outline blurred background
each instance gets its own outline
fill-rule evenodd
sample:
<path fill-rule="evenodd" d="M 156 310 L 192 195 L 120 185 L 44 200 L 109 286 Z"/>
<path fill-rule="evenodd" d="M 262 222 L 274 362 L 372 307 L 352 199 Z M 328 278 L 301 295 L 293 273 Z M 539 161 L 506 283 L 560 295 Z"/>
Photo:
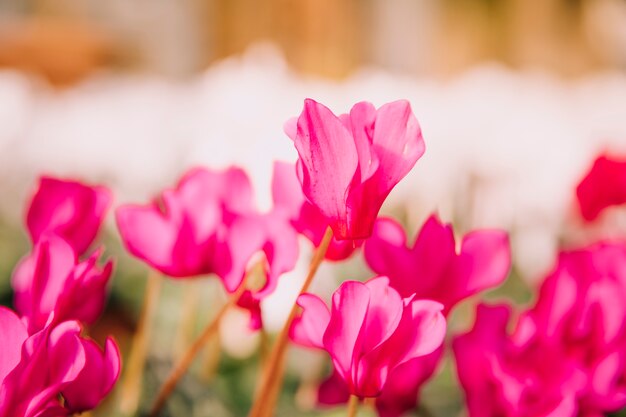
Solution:
<path fill-rule="evenodd" d="M 400 98 L 409 99 L 423 129 L 427 152 L 407 178 L 395 189 L 383 211 L 402 219 L 412 237 L 429 213 L 435 210 L 461 234 L 477 227 L 502 227 L 511 233 L 515 267 L 508 283 L 489 295 L 529 303 L 531 290 L 551 266 L 558 247 L 577 245 L 598 236 L 626 235 L 626 213 L 614 209 L 591 227 L 582 228 L 573 204 L 573 189 L 599 151 L 626 155 L 626 0 L 175 0 L 0 0 L 0 300 L 11 305 L 10 274 L 17 260 L 29 250 L 21 219 L 38 175 L 43 173 L 109 185 L 116 193 L 116 203 L 145 201 L 196 164 L 220 167 L 235 163 L 247 168 L 255 184 L 260 208 L 270 206 L 269 184 L 273 159 L 295 161 L 295 152 L 281 128 L 285 120 L 299 114 L 304 97 L 314 97 L 340 114 L 360 99 L 379 105 Z M 222 328 L 220 342 L 225 353 L 214 347 L 181 384 L 166 413 L 179 416 L 245 416 L 249 407 L 264 335 L 248 333 L 245 316 L 233 311 Z M 175 358 L 221 302 L 219 284 L 210 278 L 201 282 L 165 282 L 154 327 L 144 398 L 148 403 Z M 118 261 L 108 311 L 93 332 L 97 339 L 113 332 L 125 350 L 134 331 L 148 268 L 123 253 L 111 217 L 101 239 Z M 323 356 L 292 349 L 294 355 L 279 415 L 343 415 L 343 410 L 314 411 L 315 384 L 329 367 Z M 462 401 L 449 360 L 424 392 L 422 415 L 451 416 L 462 414 Z M 269 333 L 279 328 L 306 268 L 310 247 L 304 241 L 302 265 L 283 279 L 277 295 L 263 307 Z M 340 280 L 370 276 L 358 255 L 347 264 L 323 266 L 315 291 L 328 295 Z M 464 329 L 472 318 L 469 302 L 454 316 L 450 330 Z M 116 396 L 95 415 L 116 415 Z"/>

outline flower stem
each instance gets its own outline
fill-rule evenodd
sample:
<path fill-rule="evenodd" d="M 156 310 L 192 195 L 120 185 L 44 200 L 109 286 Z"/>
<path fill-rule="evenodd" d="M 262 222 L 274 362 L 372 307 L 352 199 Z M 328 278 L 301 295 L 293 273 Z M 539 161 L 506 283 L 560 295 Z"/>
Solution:
<path fill-rule="evenodd" d="M 219 325 L 222 319 L 230 307 L 235 305 L 246 288 L 246 279 L 244 279 L 237 290 L 229 297 L 227 302 L 223 305 L 211 322 L 209 322 L 200 335 L 188 349 L 175 366 L 164 383 L 163 383 L 151 410 L 149 416 L 156 417 L 173 391 L 179 381 L 186 372 L 196 356 L 204 346 L 219 329 Z"/>
<path fill-rule="evenodd" d="M 121 390 L 120 410 L 123 415 L 134 415 L 139 407 L 139 402 L 141 391 L 143 371 L 145 366 L 147 352 L 147 348 L 151 333 L 150 328 L 150 323 L 155 312 L 159 296 L 162 280 L 158 272 L 150 270 L 147 279 L 143 305 L 139 318 L 136 332 L 133 338 L 125 376 Z"/>
<path fill-rule="evenodd" d="M 349 400 L 348 407 L 347 416 L 350 417 L 356 417 L 358 412 L 359 401 L 359 397 L 355 396 L 356 395 L 351 395 Z"/>
<path fill-rule="evenodd" d="M 271 417 L 274 413 L 274 411 L 282 383 L 285 366 L 285 354 L 287 349 L 289 330 L 298 310 L 298 305 L 294 302 L 287 320 L 282 329 L 270 353 L 266 363 L 260 385 L 257 389 L 256 397 L 250 412 L 249 417 Z M 328 227 L 320 244 L 317 248 L 311 261 L 308 274 L 300 290 L 299 294 L 306 292 L 311 284 L 318 269 L 323 260 L 333 235 L 332 229 Z"/>

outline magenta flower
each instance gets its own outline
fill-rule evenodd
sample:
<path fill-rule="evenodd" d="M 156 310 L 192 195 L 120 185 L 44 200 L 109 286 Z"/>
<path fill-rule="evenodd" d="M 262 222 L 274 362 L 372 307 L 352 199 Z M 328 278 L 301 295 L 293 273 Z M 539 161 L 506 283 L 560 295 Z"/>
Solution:
<path fill-rule="evenodd" d="M 626 405 L 626 374 L 624 364 L 626 360 L 626 244 L 614 242 L 601 242 L 583 249 L 562 253 L 554 270 L 545 280 L 541 287 L 536 304 L 521 316 L 515 341 L 521 345 L 540 344 L 558 349 L 561 355 L 577 361 L 578 365 L 590 379 L 585 396 L 580 399 L 582 409 L 601 413 L 620 409 Z"/>
<path fill-rule="evenodd" d="M 470 417 L 573 417 L 580 416 L 577 398 L 585 389 L 586 377 L 573 360 L 562 355 L 560 351 L 548 345 L 535 344 L 520 348 L 507 332 L 510 313 L 508 306 L 489 307 L 482 305 L 478 307 L 475 325 L 471 331 L 456 338 L 453 342 L 459 380 L 465 392 L 468 412 Z"/>
<path fill-rule="evenodd" d="M 425 151 L 420 127 L 407 101 L 398 101 L 386 104 L 376 110 L 371 103 L 361 102 L 354 105 L 349 114 L 335 116 L 328 108 L 308 98 L 304 103 L 304 109 L 296 121 L 289 121 L 285 127 L 286 134 L 293 140 L 299 155 L 297 170 L 304 194 L 326 219 L 326 223 L 330 225 L 337 239 L 363 239 L 370 235 L 379 210 L 390 191 L 412 168 Z"/>
<path fill-rule="evenodd" d="M 43 176 L 39 181 L 39 186 L 30 203 L 27 214 L 27 226 L 34 245 L 46 232 L 56 233 L 70 243 L 78 255 L 85 252 L 96 236 L 100 228 L 107 210 L 112 202 L 111 192 L 107 188 L 100 186 L 90 186 L 74 181 L 67 181 Z"/>
<path fill-rule="evenodd" d="M 45 327 L 52 320 L 57 323 L 68 320 L 78 320 L 90 324 L 96 321 L 102 312 L 105 304 L 107 284 L 111 276 L 113 264 L 110 260 L 101 268 L 97 264 L 102 251 L 97 251 L 84 261 L 79 261 L 73 247 L 63 239 L 53 234 L 46 234 L 41 236 L 32 253 L 21 261 L 14 271 L 12 285 L 15 292 L 15 307 L 28 324 L 29 333 L 33 333 Z"/>
<path fill-rule="evenodd" d="M 26 327 L 13 312 L 5 308 L 0 308 L 0 329 L 2 329 L 3 341 L 0 345 L 0 417 L 22 416 L 26 417 L 67 416 L 94 408 L 109 393 L 119 376 L 120 368 L 120 355 L 114 342 L 108 338 L 104 353 L 91 341 L 80 336 L 81 328 L 76 322 L 64 322 L 54 326 L 49 326 L 31 336 L 28 335 Z"/>
<path fill-rule="evenodd" d="M 406 236 L 402 227 L 392 219 L 386 218 L 377 221 L 371 238 L 366 241 L 364 248 L 365 259 L 370 267 L 375 273 L 388 276 L 391 284 L 404 298 L 414 293 L 418 297 L 437 301 L 445 305 L 444 314 L 448 313 L 459 301 L 488 288 L 497 286 L 504 281 L 511 267 L 511 257 L 508 236 L 504 231 L 494 230 L 476 230 L 465 235 L 458 250 L 451 225 L 442 224 L 434 214 L 426 221 L 412 246 L 408 246 Z"/>
<path fill-rule="evenodd" d="M 295 320 L 290 330 L 292 339 L 299 344 L 326 350 L 330 355 L 337 373 L 344 381 L 350 393 L 362 398 L 380 396 L 388 377 L 395 369 L 413 359 L 431 353 L 442 344 L 446 326 L 441 304 L 428 300 L 417 300 L 414 296 L 403 299 L 389 284 L 387 277 L 378 277 L 365 282 L 345 281 L 333 295 L 331 311 L 322 300 L 311 294 L 303 294 L 298 299 L 298 303 L 303 309 L 302 315 Z"/>
<path fill-rule="evenodd" d="M 429 380 L 439 366 L 444 349 L 442 345 L 432 353 L 413 359 L 397 367 L 389 376 L 380 396 L 376 397 L 375 406 L 380 417 L 401 417 L 409 410 L 415 409 L 419 400 L 419 393 L 424 383 Z M 318 402 L 322 405 L 337 405 L 347 403 L 349 399 L 350 394 L 344 381 L 335 370 L 318 388 Z"/>
<path fill-rule="evenodd" d="M 626 319 L 626 244 L 603 242 L 578 250 L 562 253 L 554 270 L 543 282 L 535 305 L 521 314 L 514 332 L 509 335 L 506 330 L 511 312 L 505 307 L 479 307 L 475 329 L 455 339 L 454 346 L 459 377 L 466 393 L 470 416 L 597 416 L 623 408 L 626 404 Z"/>
<path fill-rule="evenodd" d="M 296 169 L 293 164 L 275 161 L 272 182 L 272 192 L 275 206 L 275 210 L 279 211 L 285 215 L 297 232 L 301 234 L 311 241 L 317 248 L 321 243 L 328 224 L 326 218 L 320 213 L 318 209 L 309 202 L 304 195 L 296 174 Z M 324 256 L 327 260 L 339 261 L 347 258 L 362 244 L 363 240 L 339 240 L 334 235 Z"/>
<path fill-rule="evenodd" d="M 582 180 L 577 187 L 576 192 L 580 211 L 584 219 L 588 221 L 593 221 L 608 207 L 626 203 L 626 160 L 618 160 L 606 155 L 601 155 L 594 162 L 593 166 Z"/>
<path fill-rule="evenodd" d="M 214 273 L 221 278 L 227 291 L 234 292 L 241 284 L 249 262 L 255 253 L 263 251 L 268 262 L 266 282 L 261 289 L 241 297 L 240 304 L 256 314 L 253 325 L 257 328 L 260 319 L 258 304 L 261 298 L 273 291 L 280 275 L 294 268 L 298 254 L 297 236 L 286 217 L 276 210 L 265 214 L 259 213 L 254 206 L 252 187 L 244 171 L 237 168 L 230 168 L 224 171 L 212 171 L 204 169 L 191 170 L 179 182 L 175 189 L 165 190 L 159 200 L 145 206 L 131 205 L 119 207 L 116 212 L 116 219 L 122 239 L 129 252 L 154 268 L 171 277 L 178 278 L 194 277 Z"/>

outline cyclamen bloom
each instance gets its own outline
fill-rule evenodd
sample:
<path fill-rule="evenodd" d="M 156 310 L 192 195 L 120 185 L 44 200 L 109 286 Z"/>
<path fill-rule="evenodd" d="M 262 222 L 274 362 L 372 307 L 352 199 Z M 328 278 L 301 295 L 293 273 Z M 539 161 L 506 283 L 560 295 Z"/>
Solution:
<path fill-rule="evenodd" d="M 159 200 L 147 205 L 128 205 L 117 208 L 116 219 L 123 242 L 130 253 L 166 275 L 176 278 L 187 278 L 214 273 L 221 278 L 227 291 L 234 292 L 240 285 L 245 275 L 248 263 L 256 252 L 264 252 L 267 259 L 267 280 L 264 286 L 252 294 L 247 292 L 241 300 L 241 305 L 258 314 L 258 303 L 261 298 L 273 291 L 280 275 L 294 268 L 298 254 L 297 237 L 287 218 L 276 211 L 264 214 L 259 213 L 254 206 L 252 186 L 244 171 L 237 168 L 230 168 L 224 171 L 213 171 L 205 169 L 195 169 L 190 171 L 180 180 L 175 189 L 165 190 Z M 260 318 L 256 317 L 256 327 Z"/>
<path fill-rule="evenodd" d="M 460 380 L 466 392 L 470 416 L 596 416 L 626 407 L 626 306 L 626 243 L 602 242 L 583 249 L 562 253 L 554 270 L 543 283 L 535 306 L 521 314 L 514 332 L 509 335 L 506 330 L 510 313 L 507 307 L 480 307 L 473 330 L 455 340 L 454 344 Z"/>
<path fill-rule="evenodd" d="M 54 326 L 49 326 L 31 336 L 22 322 L 11 310 L 0 307 L 0 328 L 3 338 L 0 348 L 0 417 L 21 417 L 68 416 L 92 409 L 110 392 L 119 376 L 120 370 L 120 354 L 113 339 L 108 339 L 103 352 L 93 341 L 80 337 L 81 327 L 75 322 L 64 322 Z"/>
<path fill-rule="evenodd" d="M 378 277 L 365 282 L 345 281 L 333 295 L 331 311 L 318 296 L 305 293 L 298 298 L 298 303 L 303 309 L 301 316 L 294 321 L 290 330 L 291 337 L 297 344 L 326 350 L 330 355 L 337 373 L 344 381 L 351 394 L 362 398 L 380 396 L 390 374 L 398 367 L 414 358 L 429 354 L 442 344 L 446 327 L 445 319 L 441 313 L 443 305 L 429 300 L 418 300 L 414 296 L 403 299 L 389 284 L 387 277 Z"/>
<path fill-rule="evenodd" d="M 626 203 L 626 160 L 618 160 L 606 155 L 601 155 L 594 162 L 590 170 L 578 185 L 576 191 L 580 211 L 583 217 L 587 221 L 593 221 L 608 207 Z"/>
<path fill-rule="evenodd" d="M 511 265 L 511 256 L 507 233 L 497 230 L 475 230 L 463 237 L 460 249 L 457 249 L 452 227 L 442 223 L 434 214 L 424 224 L 413 246 L 409 246 L 403 228 L 394 219 L 382 218 L 377 220 L 371 237 L 365 241 L 364 252 L 365 258 L 370 268 L 378 274 L 388 276 L 392 287 L 404 297 L 414 294 L 418 298 L 431 299 L 444 305 L 443 315 L 447 315 L 458 302 L 485 289 L 499 285 L 505 280 Z M 397 369 L 389 375 L 387 386 L 376 400 L 376 407 L 381 417 L 400 417 L 404 412 L 416 408 L 421 387 L 436 371 L 443 353 L 443 347 L 432 353 L 412 360 Z M 340 389 L 342 382 L 334 375 L 320 386 L 319 401 L 323 404 L 339 404 L 347 401 L 349 397 L 346 388 Z M 330 394 L 329 386 L 335 392 Z"/>
<path fill-rule="evenodd" d="M 335 116 L 328 108 L 308 98 L 304 103 L 304 108 L 297 120 L 290 120 L 285 126 L 286 133 L 293 141 L 299 155 L 297 170 L 304 194 L 326 219 L 337 239 L 363 239 L 369 236 L 378 213 L 385 199 L 393 188 L 412 168 L 424 152 L 425 148 L 420 127 L 407 101 L 400 100 L 386 104 L 377 109 L 371 103 L 361 102 L 354 105 L 349 114 Z"/>
<path fill-rule="evenodd" d="M 275 208 L 283 213 L 297 231 L 311 241 L 316 248 L 320 245 L 328 225 L 326 218 L 320 213 L 318 209 L 309 202 L 304 195 L 296 173 L 296 168 L 294 164 L 275 161 L 272 182 L 272 192 Z M 347 240 L 338 240 L 334 235 L 325 254 L 325 258 L 329 260 L 338 261 L 346 259 L 362 244 L 362 240 L 351 241 Z"/>
<path fill-rule="evenodd" d="M 79 261 L 73 247 L 63 239 L 53 234 L 44 234 L 39 240 L 31 254 L 20 262 L 13 273 L 12 284 L 15 294 L 15 306 L 28 324 L 29 333 L 33 333 L 44 328 L 50 321 L 59 322 L 69 320 L 79 320 L 89 324 L 95 322 L 102 312 L 105 302 L 107 284 L 111 276 L 113 264 L 110 260 L 100 269 L 97 263 L 102 251 L 97 251 L 84 261 Z"/>
<path fill-rule="evenodd" d="M 454 234 L 451 225 L 443 223 L 433 214 L 423 225 L 413 245 L 408 247 L 406 236 L 402 226 L 392 219 L 388 218 L 379 219 L 376 223 L 372 237 L 365 242 L 364 255 L 367 263 L 376 274 L 388 276 L 391 284 L 404 298 L 414 293 L 420 298 L 430 299 L 443 303 L 445 315 L 460 301 L 485 289 L 499 285 L 504 281 L 511 267 L 511 258 L 510 247 L 507 233 L 500 230 L 476 230 L 469 233 L 462 238 L 460 249 L 457 250 Z"/>
<path fill-rule="evenodd" d="M 89 186 L 79 182 L 62 180 L 49 177 L 42 177 L 39 182 L 39 186 L 30 203 L 27 214 L 27 224 L 33 245 L 47 232 L 52 232 L 60 236 L 70 243 L 78 255 L 86 251 L 93 241 L 99 231 L 105 215 L 112 201 L 112 194 L 107 188 L 100 186 Z"/>
<path fill-rule="evenodd" d="M 506 332 L 511 312 L 509 306 L 497 306 L 493 307 L 481 305 L 478 309 L 473 329 L 453 341 L 459 379 L 465 392 L 468 412 L 470 417 L 575 417 L 580 415 L 577 400 L 577 396 L 584 391 L 586 382 L 585 374 L 581 371 L 574 360 L 560 354 L 559 350 L 547 345 L 530 345 L 522 349 L 514 342 L 514 338 Z"/>

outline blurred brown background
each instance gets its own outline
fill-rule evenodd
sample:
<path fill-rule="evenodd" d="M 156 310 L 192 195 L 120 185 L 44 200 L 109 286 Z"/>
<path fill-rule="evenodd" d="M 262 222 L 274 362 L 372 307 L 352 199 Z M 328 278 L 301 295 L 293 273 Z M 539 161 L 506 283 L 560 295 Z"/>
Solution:
<path fill-rule="evenodd" d="M 175 0 L 108 0 L 2 0 L 0 4 L 0 66 L 24 69 L 40 74 L 57 86 L 71 84 L 98 69 L 153 72 L 176 77 L 184 77 L 202 70 L 218 59 L 244 51 L 249 45 L 258 41 L 271 41 L 281 48 L 292 67 L 304 73 L 329 77 L 344 77 L 363 65 L 376 65 L 392 71 L 436 77 L 448 77 L 480 62 L 495 60 L 516 68 L 543 68 L 567 77 L 577 77 L 597 70 L 611 68 L 626 69 L 626 1 L 622 0 Z"/>

